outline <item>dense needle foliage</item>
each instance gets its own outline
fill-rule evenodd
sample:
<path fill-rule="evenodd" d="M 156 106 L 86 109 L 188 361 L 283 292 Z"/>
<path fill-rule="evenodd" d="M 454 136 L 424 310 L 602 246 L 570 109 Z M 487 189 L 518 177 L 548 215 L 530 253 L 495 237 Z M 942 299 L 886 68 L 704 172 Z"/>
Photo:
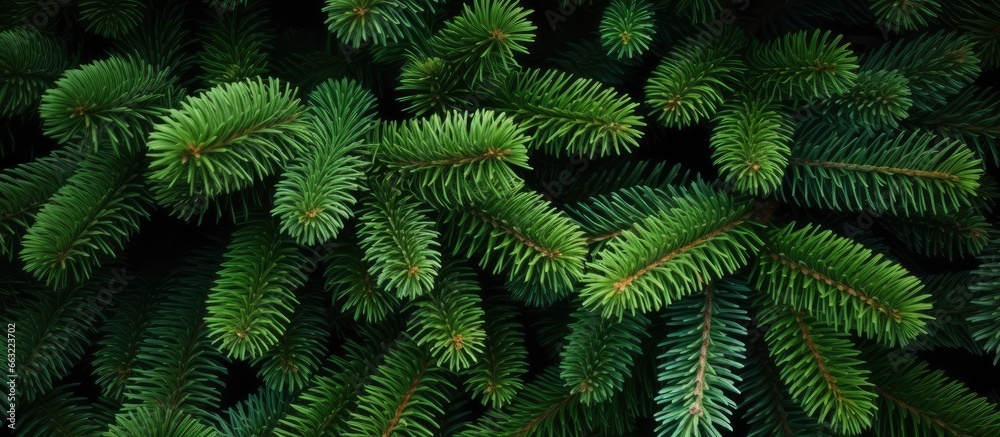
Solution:
<path fill-rule="evenodd" d="M 287 437 L 356 436 L 998 436 L 1000 415 L 988 381 L 941 369 L 940 357 L 952 354 L 988 365 L 1000 357 L 1000 240 L 994 232 L 1000 158 L 1000 9 L 994 1 L 550 0 L 326 0 L 302 4 L 263 0 L 97 0 L 45 2 L 12 0 L 0 7 L 0 310 L 8 329 L 9 425 L 23 436 Z"/>

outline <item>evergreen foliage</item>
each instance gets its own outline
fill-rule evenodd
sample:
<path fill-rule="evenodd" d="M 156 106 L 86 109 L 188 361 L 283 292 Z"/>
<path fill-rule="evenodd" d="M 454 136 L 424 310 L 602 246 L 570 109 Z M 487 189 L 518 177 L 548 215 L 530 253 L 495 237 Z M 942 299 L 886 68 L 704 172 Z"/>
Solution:
<path fill-rule="evenodd" d="M 327 0 L 312 3 L 257 0 L 82 0 L 78 2 L 13 0 L 0 7 L 0 311 L 8 326 L 8 362 L 3 373 L 17 375 L 2 407 L 20 435 L 199 437 L 458 436 L 1000 436 L 1000 409 L 988 394 L 992 379 L 962 371 L 1000 359 L 1000 241 L 995 233 L 1000 165 L 1000 11 L 986 0 L 857 1 L 559 0 L 548 5 L 520 0 Z"/>

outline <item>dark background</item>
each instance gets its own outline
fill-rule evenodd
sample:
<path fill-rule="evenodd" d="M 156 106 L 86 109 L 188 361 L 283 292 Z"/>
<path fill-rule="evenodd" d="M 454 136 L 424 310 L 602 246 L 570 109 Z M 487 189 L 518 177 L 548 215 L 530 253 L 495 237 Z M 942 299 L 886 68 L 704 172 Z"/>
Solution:
<path fill-rule="evenodd" d="M 176 268 L 187 253 L 202 244 L 209 235 L 225 238 L 233 227 L 227 223 L 186 223 L 158 210 L 129 244 L 125 257 L 132 269 L 152 282 Z M 566 42 L 595 37 L 604 3 L 599 1 L 593 6 L 584 5 L 562 10 L 555 1 L 528 2 L 521 4 L 535 10 L 530 19 L 538 27 L 536 41 L 528 46 L 530 54 L 518 57 L 523 66 L 554 68 L 553 59 L 567 49 Z M 647 124 L 640 148 L 628 158 L 680 164 L 710 179 L 715 177 L 708 142 L 710 127 L 707 123 L 681 130 L 664 128 L 641 106 Z M 971 389 L 995 402 L 1000 401 L 1000 377 L 990 357 L 976 356 L 962 350 L 950 349 L 918 353 L 932 366 L 969 385 Z M 39 120 L 36 116 L 1 121 L 0 134 L 3 168 L 46 154 L 57 145 L 41 133 Z M 272 31 L 277 37 L 292 29 L 303 30 L 320 41 L 328 34 L 322 0 L 284 0 L 270 2 L 269 13 Z M 230 364 L 222 400 L 222 408 L 228 408 L 257 390 L 261 382 L 247 363 Z M 376 71 L 374 90 L 380 101 L 379 113 L 385 119 L 399 119 L 407 116 L 397 101 L 398 71 L 391 67 Z M 616 88 L 640 102 L 644 101 L 643 87 L 648 76 L 666 51 L 661 43 L 627 74 Z M 72 26 L 73 6 L 66 6 L 58 13 L 65 21 L 63 32 L 79 39 L 70 42 L 81 50 L 81 64 L 101 57 L 109 42 Z M 843 33 L 856 52 L 883 43 L 883 33 L 875 26 L 847 26 L 832 18 L 816 25 Z M 928 259 L 914 255 L 901 261 L 916 275 L 973 268 L 974 261 L 949 262 L 942 259 Z M 93 353 L 93 348 L 67 379 L 81 383 L 82 394 L 95 398 L 100 391 L 91 379 L 88 365 Z M 541 352 L 531 321 L 525 318 L 532 370 L 537 371 L 555 362 Z M 807 219 L 815 214 L 833 222 L 834 226 L 855 222 L 859 215 L 845 214 L 834 217 L 813 211 L 792 210 L 779 206 L 776 214 Z M 194 0 L 187 8 L 193 36 L 197 36 L 198 21 L 214 11 Z M 881 238 L 899 253 L 910 253 L 877 224 L 866 231 L 866 236 Z M 575 180 L 581 182 L 604 165 L 607 160 L 588 160 Z M 545 191 L 545 183 L 558 172 L 540 170 L 533 180 L 537 189 Z M 535 169 L 556 168 L 567 163 L 534 158 L 532 164 Z M 979 79 L 978 86 L 997 85 L 997 72 L 988 72 Z M 484 284 L 499 287 L 503 279 L 480 270 Z M 18 263 L 11 264 L 3 260 L 0 264 L 0 274 L 21 267 Z M 745 425 L 736 417 L 734 436 L 745 434 Z M 651 420 L 641 424 L 641 434 L 651 433 L 654 425 Z M 574 200 L 561 197 L 561 193 L 549 192 L 557 204 Z M 321 286 L 321 274 L 312 274 L 310 286 Z M 558 14 L 563 20 L 550 25 L 551 14 Z M 769 6 L 768 2 L 758 0 L 754 8 Z M 458 4 L 452 4 L 453 16 L 459 9 Z M 764 29 L 757 36 L 769 37 Z M 336 353 L 337 342 L 330 344 Z"/>

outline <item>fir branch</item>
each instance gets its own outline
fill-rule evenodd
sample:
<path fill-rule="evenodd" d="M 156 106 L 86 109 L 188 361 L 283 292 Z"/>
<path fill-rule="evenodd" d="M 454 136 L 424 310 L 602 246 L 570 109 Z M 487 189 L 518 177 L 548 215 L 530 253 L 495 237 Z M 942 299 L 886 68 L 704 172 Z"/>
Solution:
<path fill-rule="evenodd" d="M 344 220 L 354 216 L 352 208 L 357 202 L 354 192 L 358 191 L 365 164 L 358 155 L 364 136 L 374 128 L 375 99 L 370 92 L 347 80 L 330 80 L 321 84 L 310 94 L 309 104 L 312 115 L 312 137 L 316 150 L 291 162 L 283 171 L 282 178 L 276 185 L 272 214 L 280 218 L 282 232 L 295 238 L 298 243 L 311 245 L 324 243 L 336 237 L 344 225 Z"/>
<path fill-rule="evenodd" d="M 422 116 L 434 113 L 439 114 L 446 114 L 453 111 L 471 107 L 470 97 L 472 93 L 463 82 L 461 75 L 461 64 L 447 61 L 437 57 L 422 57 L 412 54 L 402 70 L 398 90 L 405 94 L 400 98 L 400 102 L 410 102 L 406 110 L 417 116 Z"/>
<path fill-rule="evenodd" d="M 466 391 L 479 400 L 487 407 L 499 408 L 511 402 L 524 387 L 522 375 L 528 373 L 527 358 L 528 352 L 521 338 L 522 326 L 516 319 L 515 309 L 497 296 L 487 299 L 486 305 L 484 330 L 486 334 L 482 359 L 473 364 L 464 373 L 467 377 L 465 385 Z"/>
<path fill-rule="evenodd" d="M 100 420 L 104 418 L 96 410 L 102 406 L 96 403 L 92 403 L 86 398 L 75 393 L 78 383 L 60 385 L 40 394 L 38 398 L 29 403 L 21 401 L 20 405 L 15 405 L 17 411 L 14 422 L 7 423 L 20 435 L 41 436 L 45 435 L 58 436 L 98 436 L 105 424 Z"/>
<path fill-rule="evenodd" d="M 169 108 L 175 105 L 183 94 L 174 78 L 133 56 L 125 57 L 114 57 L 94 62 L 66 72 L 43 96 L 39 108 L 45 134 L 62 143 L 81 141 L 85 147 L 106 153 L 110 149 L 114 154 L 128 153 L 140 150 L 141 143 L 157 118 L 166 113 Z"/>
<path fill-rule="evenodd" d="M 614 0 L 605 8 L 601 21 L 600 30 L 602 44 L 610 55 L 614 55 L 618 58 L 631 58 L 639 56 L 649 49 L 655 32 L 653 16 L 653 4 L 644 0 Z"/>
<path fill-rule="evenodd" d="M 908 117 L 913 101 L 909 81 L 896 70 L 863 70 L 858 73 L 856 82 L 848 91 L 829 100 L 822 111 L 836 122 L 851 126 L 857 126 L 872 131 L 898 127 L 900 121 Z"/>
<path fill-rule="evenodd" d="M 892 0 L 869 0 L 869 7 L 878 19 L 884 22 L 890 29 L 898 31 L 903 30 L 914 30 L 926 27 L 934 22 L 936 17 L 941 13 L 941 5 L 935 0 L 908 0 L 904 1 Z"/>
<path fill-rule="evenodd" d="M 580 293 L 585 306 L 599 310 L 606 317 L 619 317 L 625 313 L 646 312 L 655 311 L 703 287 L 710 281 L 733 272 L 748 262 L 747 251 L 753 251 L 761 244 L 749 220 L 751 212 L 750 207 L 729 196 L 714 192 L 706 187 L 674 200 L 674 207 L 653 215 L 638 223 L 595 255 L 595 259 L 583 280 L 584 288 Z"/>
<path fill-rule="evenodd" d="M 51 88 L 56 80 L 72 63 L 64 42 L 52 35 L 47 34 L 34 27 L 14 27 L 0 32 L 0 116 L 5 118 L 25 114 L 34 110 L 38 105 L 46 89 Z"/>
<path fill-rule="evenodd" d="M 453 387 L 451 383 L 441 375 L 441 369 L 434 366 L 430 353 L 407 338 L 397 343 L 396 347 L 388 353 L 384 362 L 373 376 L 371 382 L 365 386 L 365 391 L 358 398 L 358 409 L 353 412 L 348 422 L 350 429 L 344 436 L 349 437 L 389 436 L 401 432 L 416 435 L 429 435 L 438 425 L 434 419 L 436 415 L 443 413 L 443 405 L 447 399 L 442 392 Z"/>
<path fill-rule="evenodd" d="M 740 374 L 742 384 L 737 384 L 737 389 L 747 395 L 739 407 L 744 412 L 743 417 L 750 426 L 748 437 L 771 437 L 775 436 L 792 437 L 799 435 L 824 436 L 830 434 L 822 432 L 823 424 L 808 416 L 799 405 L 793 402 L 786 386 L 780 378 L 779 371 L 770 357 L 763 339 L 758 338 L 748 344 L 747 362 Z"/>
<path fill-rule="evenodd" d="M 31 292 L 29 298 L 20 299 L 18 306 L 12 307 L 8 315 L 16 326 L 16 378 L 17 400 L 26 405 L 54 387 L 56 382 L 68 373 L 82 356 L 92 340 L 91 334 L 103 313 L 90 311 L 93 307 L 106 305 L 108 297 L 100 292 L 103 281 L 95 279 L 81 285 L 57 291 L 40 290 L 35 288 L 23 287 Z"/>
<path fill-rule="evenodd" d="M 875 436 L 892 436 L 903 435 L 920 437 L 941 435 L 962 436 L 977 436 L 994 435 L 1000 432 L 1000 412 L 995 404 L 969 390 L 964 384 L 947 378 L 942 371 L 929 369 L 926 364 L 913 358 L 901 360 L 871 360 L 873 364 L 872 381 L 879 396 L 877 407 L 878 414 L 872 430 Z M 872 350 L 869 354 L 883 352 Z"/>
<path fill-rule="evenodd" d="M 395 42 L 404 37 L 407 29 L 418 25 L 418 13 L 423 12 L 425 8 L 433 4 L 437 0 L 326 0 L 322 11 L 327 13 L 326 23 L 330 31 L 351 47 L 358 48 L 365 44 L 385 45 L 390 42 Z"/>
<path fill-rule="evenodd" d="M 302 270 L 306 260 L 294 242 L 280 234 L 273 220 L 263 219 L 244 223 L 233 235 L 225 256 L 226 260 L 221 266 L 207 301 L 208 314 L 205 319 L 213 343 L 229 356 L 238 359 L 258 358 L 280 342 L 280 337 L 290 323 L 288 316 L 298 301 L 292 293 L 307 280 Z"/>
<path fill-rule="evenodd" d="M 386 316 L 399 310 L 401 305 L 396 295 L 377 285 L 377 281 L 372 272 L 373 266 L 363 259 L 364 254 L 356 244 L 349 244 L 342 249 L 334 252 L 331 256 L 325 269 L 326 289 L 332 292 L 334 302 L 343 301 L 341 309 L 345 312 L 352 311 L 354 320 L 364 319 L 367 323 L 375 323 L 383 321 Z"/>
<path fill-rule="evenodd" d="M 660 122 L 668 127 L 681 128 L 695 124 L 714 115 L 726 95 L 736 88 L 739 76 L 746 71 L 743 62 L 736 54 L 746 43 L 744 37 L 736 31 L 729 30 L 712 39 L 690 39 L 672 48 L 650 76 L 645 87 L 646 103 L 654 109 Z"/>
<path fill-rule="evenodd" d="M 43 206 L 64 184 L 76 170 L 83 158 L 80 153 L 59 149 L 44 157 L 3 170 L 0 174 L 0 244 L 0 254 L 6 254 L 9 259 L 13 258 L 26 232 L 32 225 Z"/>
<path fill-rule="evenodd" d="M 225 411 L 226 421 L 221 422 L 216 429 L 217 435 L 224 437 L 243 437 L 252 436 L 275 435 L 280 420 L 293 410 L 293 403 L 294 397 L 285 391 L 264 389 Z"/>
<path fill-rule="evenodd" d="M 141 22 L 146 5 L 138 0 L 84 0 L 79 3 L 80 16 L 88 30 L 109 38 L 119 38 L 125 36 Z"/>
<path fill-rule="evenodd" d="M 770 231 L 756 271 L 756 288 L 767 292 L 777 303 L 789 306 L 797 311 L 807 311 L 819 320 L 836 327 L 843 332 L 853 330 L 889 345 L 904 345 L 925 331 L 926 320 L 930 319 L 930 296 L 922 292 L 923 285 L 903 267 L 850 240 L 836 236 L 830 231 L 808 225 L 797 230 L 794 224 Z"/>
<path fill-rule="evenodd" d="M 134 376 L 126 382 L 125 403 L 115 419 L 122 432 L 135 426 L 152 430 L 159 426 L 174 426 L 180 430 L 184 424 L 200 429 L 202 424 L 215 419 L 214 409 L 218 404 L 222 390 L 221 377 L 225 370 L 221 365 L 223 356 L 212 345 L 204 319 L 206 315 L 206 284 L 211 281 L 219 255 L 208 251 L 190 255 L 176 273 L 163 284 L 163 294 L 166 298 L 155 315 L 140 347 Z M 176 421 L 159 423 L 155 420 Z"/>
<path fill-rule="evenodd" d="M 467 4 L 463 5 L 462 13 L 449 22 L 428 41 L 428 46 L 433 48 L 438 55 L 446 60 L 460 62 L 469 69 L 468 76 L 476 82 L 486 79 L 499 78 L 518 67 L 518 62 L 514 59 L 515 53 L 528 53 L 524 45 L 533 42 L 536 28 L 527 18 L 531 11 L 517 6 L 516 0 L 474 0 L 471 7 Z"/>
<path fill-rule="evenodd" d="M 972 315 L 967 317 L 974 338 L 988 352 L 995 354 L 994 363 L 1000 362 L 1000 316 L 1000 276 L 1000 240 L 994 238 L 979 257 L 980 264 L 973 272 L 975 283 L 968 288 L 975 297 L 971 303 Z"/>
<path fill-rule="evenodd" d="M 538 193 L 519 191 L 502 195 L 486 194 L 482 199 L 459 210 L 448 211 L 443 222 L 448 224 L 447 235 L 453 243 L 454 254 L 465 252 L 466 258 L 476 253 L 483 254 L 479 261 L 481 266 L 486 267 L 491 258 L 495 259 L 493 266 L 494 272 L 507 271 L 511 279 L 539 285 L 546 289 L 555 290 L 569 286 L 582 275 L 584 257 L 586 253 L 585 240 L 581 231 L 563 214 L 541 198 Z"/>
<path fill-rule="evenodd" d="M 197 97 L 190 97 L 153 127 L 148 143 L 151 172 L 147 178 L 160 204 L 167 206 L 179 205 L 189 198 L 205 197 L 210 198 L 242 189 L 276 172 L 280 167 L 304 148 L 308 126 L 308 116 L 291 88 L 275 79 L 261 80 L 250 80 L 217 86 Z M 173 186 L 184 189 L 170 190 Z"/>
<path fill-rule="evenodd" d="M 482 302 L 479 296 L 479 286 L 471 269 L 459 264 L 448 264 L 443 267 L 441 276 L 435 289 L 425 296 L 413 302 L 414 311 L 408 322 L 407 330 L 418 345 L 428 350 L 432 357 L 436 359 L 436 365 L 457 372 L 467 369 L 478 361 L 482 354 L 486 333 L 484 329 Z"/>
<path fill-rule="evenodd" d="M 263 28 L 268 25 L 268 21 L 263 14 L 266 10 L 262 7 L 262 2 L 253 2 L 249 7 L 226 13 L 217 14 L 209 19 L 202 27 L 207 29 L 202 40 L 203 49 L 199 52 L 198 63 L 202 71 L 201 80 L 209 86 L 242 81 L 259 76 L 265 76 L 268 72 L 267 51 L 271 49 L 269 39 Z"/>
<path fill-rule="evenodd" d="M 844 136 L 833 131 L 818 129 L 810 134 L 803 135 L 793 144 L 789 165 L 782 185 L 784 189 L 777 192 L 779 199 L 805 206 L 851 211 L 865 210 L 902 216 L 954 213 L 963 207 L 971 205 L 983 171 L 980 162 L 971 151 L 955 141 L 944 140 L 928 133 L 894 134 L 851 134 Z"/>
<path fill-rule="evenodd" d="M 364 261 L 371 263 L 378 287 L 394 293 L 401 299 L 414 299 L 430 291 L 441 267 L 438 238 L 439 234 L 433 229 L 434 223 L 427 218 L 428 210 L 423 208 L 413 197 L 382 181 L 370 181 L 370 193 L 363 198 L 362 204 L 367 205 L 359 211 L 361 222 L 357 231 L 361 246 L 365 251 Z"/>
<path fill-rule="evenodd" d="M 651 320 L 642 315 L 627 316 L 619 320 L 610 320 L 581 309 L 572 315 L 574 321 L 570 326 L 570 332 L 566 339 L 566 344 L 561 354 L 560 375 L 569 392 L 579 397 L 580 402 L 588 406 L 608 400 L 612 395 L 622 390 L 624 381 L 636 358 L 640 353 L 640 342 L 646 335 Z"/>
<path fill-rule="evenodd" d="M 36 215 L 35 222 L 24 235 L 20 259 L 25 262 L 25 270 L 38 279 L 56 288 L 86 280 L 106 257 L 119 253 L 138 230 L 140 221 L 149 217 L 152 202 L 142 182 L 143 161 L 131 154 L 120 155 L 105 153 L 91 156 L 83 161 L 75 172 Z"/>
<path fill-rule="evenodd" d="M 277 344 L 252 362 L 260 368 L 258 372 L 268 389 L 286 392 L 295 392 L 305 387 L 314 374 L 320 370 L 321 362 L 327 351 L 326 341 L 329 330 L 326 323 L 324 307 L 313 299 L 304 298 L 300 300 L 285 330 L 280 336 Z"/>
<path fill-rule="evenodd" d="M 754 77 L 755 84 L 769 91 L 772 96 L 780 99 L 809 100 L 816 98 L 826 98 L 847 92 L 855 85 L 858 67 L 857 58 L 848 47 L 847 43 L 840 45 L 842 35 L 832 36 L 831 32 L 817 29 L 813 32 L 801 31 L 788 34 L 767 44 L 758 46 L 750 51 L 747 62 Z"/>
<path fill-rule="evenodd" d="M 870 427 L 876 410 L 874 385 L 869 380 L 871 373 L 858 357 L 859 352 L 853 348 L 848 335 L 836 331 L 830 326 L 815 320 L 807 314 L 781 306 L 766 308 L 760 323 L 771 324 L 765 335 L 771 354 L 778 368 L 782 381 L 786 384 L 793 399 L 810 415 L 821 421 L 828 421 L 838 433 L 857 434 Z"/>
<path fill-rule="evenodd" d="M 659 421 L 658 435 L 692 435 L 721 436 L 721 429 L 732 430 L 730 419 L 736 404 L 733 398 L 737 391 L 735 385 L 741 379 L 734 373 L 743 366 L 745 347 L 742 340 L 746 335 L 746 328 L 740 323 L 749 319 L 738 304 L 745 299 L 744 293 L 748 291 L 745 285 L 733 282 L 714 281 L 707 286 L 705 292 L 689 296 L 668 307 L 665 315 L 668 325 L 675 329 L 660 346 L 665 349 L 658 359 L 661 364 L 658 379 L 662 387 L 655 401 L 662 409 L 653 416 Z"/>
<path fill-rule="evenodd" d="M 861 62 L 865 70 L 895 70 L 900 74 L 907 78 L 914 108 L 927 110 L 944 104 L 949 96 L 955 94 L 974 81 L 980 71 L 979 60 L 968 37 L 957 32 L 940 31 L 933 33 L 925 33 L 914 38 L 895 41 L 884 45 L 875 50 L 866 52 Z"/>
<path fill-rule="evenodd" d="M 287 415 L 280 419 L 275 435 L 279 437 L 319 437 L 329 435 L 342 435 L 347 432 L 352 408 L 356 408 L 358 397 L 379 364 L 383 361 L 387 346 L 393 333 L 382 333 L 372 329 L 360 329 L 363 341 L 348 340 L 344 345 L 344 356 L 333 356 L 330 363 L 324 367 L 335 372 L 331 375 L 317 375 L 310 383 L 310 387 L 300 394 Z"/>
<path fill-rule="evenodd" d="M 636 113 L 638 105 L 627 95 L 618 92 L 591 79 L 578 78 L 555 70 L 542 70 L 531 69 L 512 73 L 486 96 L 484 104 L 509 114 L 523 126 L 532 129 L 532 148 L 555 156 L 580 154 L 589 157 L 625 154 L 637 147 L 643 133 L 640 129 L 646 125 L 641 116 Z"/>
<path fill-rule="evenodd" d="M 738 101 L 728 105 L 712 119 L 719 121 L 711 138 L 711 144 L 714 150 L 713 159 L 726 181 L 734 185 L 738 192 L 758 196 L 768 194 L 774 191 L 780 183 L 789 159 L 793 128 L 785 108 L 775 102 L 756 98 L 751 95 L 744 95 Z"/>
<path fill-rule="evenodd" d="M 525 129 L 504 114 L 482 109 L 470 115 L 454 111 L 442 117 L 435 115 L 423 120 L 410 120 L 399 125 L 389 125 L 383 132 L 374 157 L 391 169 L 409 177 L 423 200 L 447 207 L 462 205 L 477 197 L 480 191 L 503 190 L 503 186 L 516 186 L 520 180 L 513 171 L 513 167 L 528 168 L 526 143 L 531 139 L 524 135 Z"/>
<path fill-rule="evenodd" d="M 109 320 L 100 328 L 101 339 L 97 342 L 99 346 L 93 364 L 93 374 L 101 387 L 103 395 L 111 399 L 122 401 L 128 381 L 135 376 L 136 367 L 140 364 L 139 357 L 143 340 L 147 335 L 163 302 L 163 297 L 159 290 L 148 290 L 138 286 L 134 291 L 120 297 L 112 308 Z"/>
<path fill-rule="evenodd" d="M 892 233 L 913 252 L 931 257 L 946 257 L 949 261 L 959 258 L 978 255 L 988 243 L 991 227 L 984 216 L 974 208 L 963 208 L 954 214 L 913 217 L 904 220 L 896 217 L 885 217 L 885 222 Z"/>
<path fill-rule="evenodd" d="M 216 435 L 215 431 L 209 426 L 184 410 L 172 409 L 154 405 L 150 405 L 123 413 L 116 416 L 115 421 L 104 435 L 108 437 L 130 437 L 140 435 L 155 437 L 212 437 Z"/>

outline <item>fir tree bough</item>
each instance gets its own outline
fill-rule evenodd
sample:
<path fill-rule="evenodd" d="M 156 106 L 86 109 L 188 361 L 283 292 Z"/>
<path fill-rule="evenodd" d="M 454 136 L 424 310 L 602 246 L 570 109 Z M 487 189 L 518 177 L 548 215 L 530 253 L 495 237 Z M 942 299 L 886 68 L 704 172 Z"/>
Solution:
<path fill-rule="evenodd" d="M 989 370 L 1000 358 L 1000 241 L 995 232 L 1000 194 L 1000 18 L 995 2 L 986 0 L 724 1 L 325 0 L 321 2 L 242 0 L 82 0 L 78 2 L 14 0 L 0 9 L 0 308 L 8 332 L 4 424 L 27 436 L 281 437 L 876 436 L 1000 436 L 1000 415 Z"/>

